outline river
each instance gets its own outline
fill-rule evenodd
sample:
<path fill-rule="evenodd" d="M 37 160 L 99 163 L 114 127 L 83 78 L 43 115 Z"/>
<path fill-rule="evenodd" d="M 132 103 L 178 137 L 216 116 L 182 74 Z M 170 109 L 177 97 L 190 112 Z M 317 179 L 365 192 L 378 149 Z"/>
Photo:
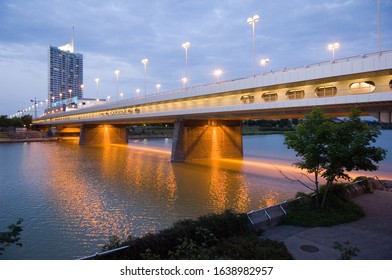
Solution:
<path fill-rule="evenodd" d="M 201 160 L 190 163 L 170 163 L 171 139 L 133 140 L 127 145 L 94 146 L 79 146 L 76 141 L 42 143 L 0 144 L 0 231 L 4 231 L 9 224 L 16 222 L 18 218 L 23 218 L 22 247 L 13 246 L 7 247 L 0 259 L 74 259 L 100 252 L 100 246 L 106 243 L 111 235 L 117 235 L 124 239 L 128 234 L 138 236 L 167 227 L 179 219 L 194 218 L 204 214 L 222 212 L 225 208 L 243 212 L 271 205 L 291 198 L 299 191 L 308 191 L 301 184 L 285 179 L 280 172 L 293 177 L 300 177 L 299 172 L 291 165 L 295 160 L 295 153 L 285 147 L 283 135 L 261 135 L 257 136 L 244 136 L 244 159 Z M 389 152 L 386 160 L 381 163 L 379 171 L 369 175 L 392 180 L 392 156 Z M 392 131 L 384 131 L 376 144 L 392 151 Z"/>

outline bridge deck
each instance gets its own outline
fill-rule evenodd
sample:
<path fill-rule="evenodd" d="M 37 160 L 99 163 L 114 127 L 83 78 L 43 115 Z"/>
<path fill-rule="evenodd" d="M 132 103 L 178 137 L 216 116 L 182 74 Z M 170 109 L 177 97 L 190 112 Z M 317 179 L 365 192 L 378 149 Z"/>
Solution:
<path fill-rule="evenodd" d="M 198 86 L 136 98 L 113 102 L 73 111 L 49 114 L 34 120 L 34 124 L 41 125 L 100 123 L 174 122 L 178 119 L 239 119 L 272 118 L 286 118 L 301 117 L 315 106 L 323 106 L 330 115 L 346 115 L 351 107 L 361 107 L 369 114 L 373 115 L 389 113 L 389 122 L 391 118 L 392 88 L 392 51 L 387 51 L 380 54 L 371 54 L 337 60 L 333 63 L 327 62 L 271 72 L 255 76 L 213 84 Z M 318 94 L 320 87 L 327 89 L 323 95 Z"/>

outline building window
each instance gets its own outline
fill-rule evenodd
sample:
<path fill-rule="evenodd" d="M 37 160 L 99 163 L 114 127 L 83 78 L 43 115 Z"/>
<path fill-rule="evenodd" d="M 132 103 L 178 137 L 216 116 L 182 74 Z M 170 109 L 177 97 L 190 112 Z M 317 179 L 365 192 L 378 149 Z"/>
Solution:
<path fill-rule="evenodd" d="M 328 97 L 335 96 L 337 93 L 337 88 L 334 86 L 321 86 L 316 88 L 315 92 L 318 98 L 319 97 Z"/>
<path fill-rule="evenodd" d="M 367 81 L 365 82 L 356 82 L 351 84 L 349 88 L 350 88 L 350 92 L 353 94 L 361 94 L 370 93 L 374 92 L 375 88 L 375 83 L 371 81 Z"/>
<path fill-rule="evenodd" d="M 304 90 L 290 90 L 286 92 L 286 95 L 289 100 L 293 100 L 302 99 L 304 98 L 305 94 Z"/>
<path fill-rule="evenodd" d="M 273 92 L 265 92 L 267 93 L 263 93 L 261 97 L 265 102 L 270 102 L 277 101 L 278 97 L 278 94 Z"/>

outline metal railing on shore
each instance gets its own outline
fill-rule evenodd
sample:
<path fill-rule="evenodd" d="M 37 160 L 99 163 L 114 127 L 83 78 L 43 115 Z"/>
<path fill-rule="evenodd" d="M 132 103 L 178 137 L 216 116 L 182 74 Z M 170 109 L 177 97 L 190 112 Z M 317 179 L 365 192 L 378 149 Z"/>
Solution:
<path fill-rule="evenodd" d="M 77 260 L 92 260 L 98 257 L 102 257 L 105 256 L 121 251 L 129 248 L 129 245 L 125 246 L 124 246 L 117 248 L 102 252 L 98 253 L 98 252 L 92 255 L 80 258 Z"/>

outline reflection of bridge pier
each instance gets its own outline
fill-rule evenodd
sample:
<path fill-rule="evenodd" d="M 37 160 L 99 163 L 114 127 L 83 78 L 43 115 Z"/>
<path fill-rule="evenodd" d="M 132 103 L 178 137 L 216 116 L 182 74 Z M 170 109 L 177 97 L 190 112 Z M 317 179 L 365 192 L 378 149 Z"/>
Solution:
<path fill-rule="evenodd" d="M 199 159 L 221 158 L 230 157 L 243 157 L 242 136 L 242 125 L 241 121 L 213 120 L 183 120 L 175 122 L 174 129 L 171 161 L 185 161 Z"/>
<path fill-rule="evenodd" d="M 79 145 L 94 145 L 115 144 L 124 144 L 128 143 L 126 125 L 108 124 L 103 125 L 83 124 L 80 129 L 80 134 Z"/>

